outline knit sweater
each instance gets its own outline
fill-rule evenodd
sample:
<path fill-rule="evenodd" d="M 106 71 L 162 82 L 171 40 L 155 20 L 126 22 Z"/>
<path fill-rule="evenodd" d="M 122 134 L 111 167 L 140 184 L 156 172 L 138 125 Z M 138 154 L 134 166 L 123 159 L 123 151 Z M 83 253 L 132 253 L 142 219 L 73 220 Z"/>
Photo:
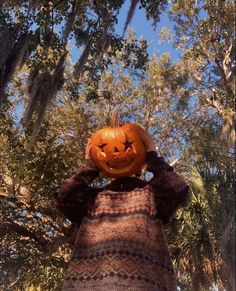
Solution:
<path fill-rule="evenodd" d="M 68 219 L 80 225 L 69 266 L 62 290 L 107 291 L 141 291 L 176 290 L 176 282 L 168 247 L 164 227 L 171 219 L 178 208 L 186 206 L 189 200 L 189 194 L 188 187 L 180 176 L 175 173 L 172 167 L 166 164 L 163 158 L 158 158 L 156 152 L 149 152 L 147 156 L 148 170 L 153 173 L 153 178 L 148 182 L 135 177 L 119 178 L 102 188 L 89 187 L 89 183 L 98 176 L 98 172 L 94 165 L 91 161 L 77 174 L 64 182 L 56 200 L 57 207 Z"/>

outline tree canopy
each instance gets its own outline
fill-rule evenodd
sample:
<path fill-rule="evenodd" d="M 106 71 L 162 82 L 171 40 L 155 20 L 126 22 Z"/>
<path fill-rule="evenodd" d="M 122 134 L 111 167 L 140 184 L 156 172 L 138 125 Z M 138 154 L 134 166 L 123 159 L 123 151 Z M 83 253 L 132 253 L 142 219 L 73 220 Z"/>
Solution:
<path fill-rule="evenodd" d="M 156 140 L 158 154 L 162 156 L 184 176 L 191 188 L 192 198 L 190 206 L 177 214 L 167 229 L 171 254 L 174 262 L 179 287 L 183 290 L 211 290 L 215 284 L 221 290 L 234 290 L 235 274 L 235 217 L 234 177 L 235 137 L 234 126 L 235 66 L 235 13 L 233 1 L 189 0 L 176 0 L 167 7 L 168 14 L 175 27 L 172 32 L 163 26 L 159 37 L 181 50 L 181 57 L 175 60 L 167 53 L 148 56 L 146 39 L 136 39 L 134 31 L 128 31 L 125 38 L 116 34 L 114 28 L 120 10 L 125 1 L 0 1 L 0 76 L 1 82 L 0 141 L 0 183 L 1 209 L 0 220 L 1 248 L 0 265 L 1 271 L 0 286 L 7 290 L 59 290 L 73 245 L 77 228 L 56 211 L 53 205 L 54 193 L 58 191 L 62 181 L 76 172 L 84 161 L 84 152 L 87 139 L 95 130 L 108 124 L 110 113 L 119 105 L 122 122 L 136 122 L 150 132 Z M 155 27 L 166 1 L 132 1 L 123 27 L 126 31 L 135 7 L 144 9 L 148 19 L 152 19 Z M 77 60 L 73 61 L 69 38 L 81 51 Z M 105 183 L 102 175 L 96 183 Z"/>
<path fill-rule="evenodd" d="M 62 0 L 48 1 L 11 1 L 0 1 L 0 36 L 1 48 L 0 53 L 1 57 L 0 62 L 0 103 L 7 98 L 7 89 L 13 78 L 15 72 L 25 65 L 28 70 L 27 87 L 29 99 L 22 122 L 24 126 L 28 127 L 34 113 L 38 113 L 34 130 L 37 132 L 45 113 L 46 109 L 57 93 L 61 90 L 65 80 L 64 73 L 67 55 L 72 52 L 69 46 L 70 39 L 74 43 L 78 51 L 79 57 L 73 65 L 74 91 L 80 84 L 80 78 L 85 72 L 90 75 L 94 82 L 98 81 L 100 74 L 110 63 L 110 58 L 117 51 L 123 49 L 127 55 L 131 54 L 136 56 L 136 60 L 126 56 L 127 65 L 133 66 L 137 69 L 143 67 L 145 62 L 145 43 L 140 47 L 135 40 L 127 43 L 123 37 L 116 34 L 115 29 L 119 13 L 125 1 L 79 1 L 75 0 L 67 1 Z M 145 10 L 147 19 L 152 19 L 154 27 L 159 19 L 160 13 L 166 5 L 166 0 L 151 1 L 132 1 L 124 26 L 124 34 L 137 6 Z"/>

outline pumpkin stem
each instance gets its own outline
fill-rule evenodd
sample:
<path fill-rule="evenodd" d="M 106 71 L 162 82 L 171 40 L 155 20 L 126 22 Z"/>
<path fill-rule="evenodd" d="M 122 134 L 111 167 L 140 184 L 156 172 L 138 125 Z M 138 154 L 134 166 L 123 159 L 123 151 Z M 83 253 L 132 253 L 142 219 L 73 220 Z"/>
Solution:
<path fill-rule="evenodd" d="M 110 126 L 113 127 L 119 127 L 120 121 L 120 109 L 118 108 L 116 108 L 112 114 L 111 117 L 111 122 Z"/>

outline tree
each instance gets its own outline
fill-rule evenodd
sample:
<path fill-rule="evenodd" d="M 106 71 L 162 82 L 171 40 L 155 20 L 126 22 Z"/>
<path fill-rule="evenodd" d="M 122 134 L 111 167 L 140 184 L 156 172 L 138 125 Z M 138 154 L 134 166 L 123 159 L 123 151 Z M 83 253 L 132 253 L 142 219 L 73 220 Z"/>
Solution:
<path fill-rule="evenodd" d="M 234 147 L 235 139 L 235 118 L 234 114 L 235 80 L 235 32 L 234 28 L 235 24 L 235 16 L 234 1 L 213 1 L 209 0 L 205 1 L 201 0 L 198 1 L 185 0 L 175 1 L 170 10 L 171 19 L 175 22 L 175 29 L 176 35 L 175 40 L 175 47 L 183 49 L 183 62 L 188 68 L 189 75 L 191 79 L 192 90 L 197 98 L 198 105 L 200 110 L 204 108 L 212 109 L 217 113 L 221 120 L 222 127 L 221 132 L 221 138 L 228 144 L 230 148 Z"/>
<path fill-rule="evenodd" d="M 233 206 L 235 202 L 233 183 L 235 173 L 232 164 L 234 154 L 228 152 L 227 146 L 221 143 L 217 137 L 218 133 L 218 121 L 207 119 L 205 115 L 204 120 L 198 127 L 199 136 L 190 135 L 188 142 L 188 147 L 187 152 L 183 152 L 185 163 L 182 170 L 185 170 L 186 179 L 188 179 L 191 187 L 192 195 L 192 201 L 189 208 L 185 211 L 179 214 L 178 219 L 175 220 L 170 231 L 171 248 L 176 267 L 179 273 L 179 280 L 187 286 L 191 285 L 193 290 L 207 290 L 212 286 L 213 282 L 222 290 L 234 290 L 235 258 L 235 230 L 234 220 L 235 210 Z"/>
<path fill-rule="evenodd" d="M 78 53 L 80 57 L 73 67 L 75 81 L 73 86 L 79 86 L 80 78 L 85 72 L 91 75 L 95 81 L 99 78 L 100 72 L 109 65 L 111 57 L 115 51 L 125 47 L 127 51 L 137 55 L 138 60 L 136 64 L 139 68 L 143 66 L 143 61 L 138 61 L 143 58 L 142 53 L 136 42 L 126 43 L 124 38 L 116 34 L 114 28 L 117 21 L 119 12 L 125 1 L 80 1 L 74 0 L 66 1 L 62 0 L 44 1 L 0 1 L 0 40 L 1 44 L 0 59 L 0 103 L 8 97 L 7 90 L 13 79 L 14 73 L 18 73 L 24 64 L 30 70 L 28 80 L 27 88 L 29 100 L 22 123 L 27 129 L 35 112 L 37 116 L 32 135 L 36 135 L 43 119 L 46 109 L 64 84 L 64 73 L 66 57 L 70 51 L 69 40 L 75 43 Z M 132 1 L 124 28 L 124 33 L 134 13 L 136 6 L 145 10 L 147 19 L 152 19 L 154 26 L 159 19 L 159 15 L 166 5 L 167 0 Z M 79 53 L 82 47 L 83 52 Z"/>
<path fill-rule="evenodd" d="M 170 16 L 175 24 L 175 34 L 172 38 L 175 47 L 181 49 L 183 54 L 180 60 L 188 75 L 188 94 L 184 100 L 197 109 L 191 121 L 192 129 L 185 138 L 187 152 L 182 152 L 185 161 L 189 159 L 190 174 L 187 175 L 192 186 L 193 198 L 189 211 L 182 215 L 184 223 L 180 222 L 180 232 L 177 241 L 175 234 L 172 246 L 178 268 L 182 272 L 180 281 L 185 278 L 190 280 L 194 290 L 204 290 L 210 287 L 213 281 L 226 290 L 234 290 L 234 264 L 235 260 L 234 241 L 234 207 L 235 203 L 233 183 L 234 172 L 232 161 L 234 157 L 235 133 L 234 99 L 235 93 L 235 32 L 233 28 L 235 24 L 235 13 L 233 1 L 174 1 L 170 11 Z M 181 258 L 180 250 L 185 249 L 186 254 Z"/>

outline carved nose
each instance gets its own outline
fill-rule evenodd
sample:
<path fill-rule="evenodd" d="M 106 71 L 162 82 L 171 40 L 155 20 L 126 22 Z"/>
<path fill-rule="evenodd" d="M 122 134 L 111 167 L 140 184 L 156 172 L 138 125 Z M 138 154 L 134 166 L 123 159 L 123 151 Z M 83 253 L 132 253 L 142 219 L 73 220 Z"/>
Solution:
<path fill-rule="evenodd" d="M 114 152 L 118 152 L 120 151 L 116 148 L 118 147 L 115 147 Z"/>

